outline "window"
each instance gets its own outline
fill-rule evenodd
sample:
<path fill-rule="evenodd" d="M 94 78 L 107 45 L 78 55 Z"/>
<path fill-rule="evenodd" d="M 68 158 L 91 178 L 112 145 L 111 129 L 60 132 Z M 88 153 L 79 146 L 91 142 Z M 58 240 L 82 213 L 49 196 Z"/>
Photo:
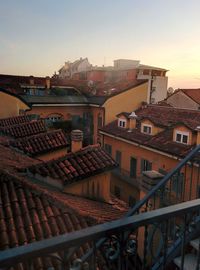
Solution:
<path fill-rule="evenodd" d="M 133 207 L 136 203 L 136 199 L 132 196 L 130 194 L 129 199 L 129 207 Z"/>
<path fill-rule="evenodd" d="M 185 144 L 188 144 L 189 138 L 189 132 L 176 131 L 175 140 L 177 142 Z"/>
<path fill-rule="evenodd" d="M 181 194 L 183 190 L 184 177 L 184 173 L 180 173 L 180 174 L 177 175 L 177 174 L 172 177 L 172 190 L 178 194 L 178 195 L 182 195 Z"/>
<path fill-rule="evenodd" d="M 112 155 L 112 146 L 108 144 L 105 144 L 105 150 L 108 154 Z"/>
<path fill-rule="evenodd" d="M 116 153 L 116 161 L 118 164 L 120 168 L 121 166 L 121 152 L 117 150 Z"/>
<path fill-rule="evenodd" d="M 126 128 L 126 120 L 122 119 L 118 119 L 118 126 L 124 128 Z"/>
<path fill-rule="evenodd" d="M 144 171 L 148 171 L 152 170 L 152 163 L 147 160 L 143 159 L 141 159 L 141 173 Z"/>
<path fill-rule="evenodd" d="M 57 122 L 61 120 L 63 118 L 60 116 L 51 116 L 47 118 L 47 120 L 53 122 Z"/>
<path fill-rule="evenodd" d="M 99 113 L 98 118 L 98 128 L 101 128 L 102 126 L 102 117 Z"/>
<path fill-rule="evenodd" d="M 142 127 L 142 133 L 149 134 L 153 133 L 152 132 L 152 126 L 151 125 L 143 124 Z"/>
<path fill-rule="evenodd" d="M 114 189 L 114 195 L 118 198 L 120 199 L 121 193 L 121 189 L 117 186 L 115 186 Z"/>

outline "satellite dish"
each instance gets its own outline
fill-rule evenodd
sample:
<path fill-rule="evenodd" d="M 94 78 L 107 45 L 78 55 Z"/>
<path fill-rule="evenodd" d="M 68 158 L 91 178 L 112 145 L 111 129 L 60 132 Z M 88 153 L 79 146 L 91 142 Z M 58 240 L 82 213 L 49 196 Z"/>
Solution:
<path fill-rule="evenodd" d="M 169 87 L 167 91 L 169 93 L 167 94 L 172 94 L 174 91 L 175 90 L 171 87 Z"/>

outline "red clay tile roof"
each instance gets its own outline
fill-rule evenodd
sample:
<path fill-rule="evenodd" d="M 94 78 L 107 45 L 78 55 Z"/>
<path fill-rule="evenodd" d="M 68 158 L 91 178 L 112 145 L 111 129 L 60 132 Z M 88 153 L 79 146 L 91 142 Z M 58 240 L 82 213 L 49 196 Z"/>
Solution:
<path fill-rule="evenodd" d="M 61 181 L 64 185 L 73 183 L 73 182 L 101 173 L 101 172 L 115 168 L 117 165 L 115 161 L 101 148 L 97 145 L 92 145 L 94 146 L 89 146 L 81 149 L 81 150 L 74 153 L 70 153 L 63 157 L 56 160 L 52 160 L 48 162 L 43 162 L 34 166 L 29 167 L 27 170 L 33 174 L 38 174 L 44 177 L 48 176 L 55 179 Z"/>
<path fill-rule="evenodd" d="M 186 155 L 195 145 L 187 145 L 179 143 L 173 141 L 173 127 L 179 124 L 184 125 L 193 130 L 200 124 L 200 112 L 192 110 L 185 110 L 174 108 L 158 106 L 147 106 L 146 108 L 137 110 L 136 114 L 138 118 L 137 128 L 132 130 L 131 132 L 128 132 L 128 129 L 118 127 L 118 121 L 116 120 L 101 129 L 102 131 L 115 136 L 152 148 L 165 152 L 169 154 L 176 155 L 182 157 Z M 154 123 L 155 125 L 164 127 L 165 130 L 153 136 L 147 134 L 141 133 L 140 128 L 140 121 L 144 119 L 148 119 Z"/>
<path fill-rule="evenodd" d="M 49 197 L 42 193 L 37 192 L 14 178 L 2 173 L 0 175 L 0 250 L 3 250 L 25 245 L 34 242 L 82 229 L 92 225 L 92 219 L 80 216 L 71 209 L 65 207 Z M 34 269 L 46 269 L 54 266 L 57 270 L 59 265 L 55 265 L 55 260 L 50 259 L 36 258 L 34 261 Z M 87 243 L 79 249 L 78 254 L 81 257 L 87 250 L 91 246 Z M 21 264 L 20 263 L 21 269 L 26 269 L 25 265 Z M 60 253 L 58 255 L 63 256 Z"/>
<path fill-rule="evenodd" d="M 174 125 L 178 123 L 182 123 L 195 131 L 196 127 L 200 125 L 200 111 L 181 109 L 177 108 L 160 106 L 156 105 L 150 105 L 145 108 L 141 108 L 137 110 L 136 111 L 136 116 L 137 114 L 140 118 L 147 118 L 157 125 L 161 125 L 166 127 Z"/>
<path fill-rule="evenodd" d="M 30 120 L 30 117 L 25 115 L 26 116 L 20 116 L 5 118 L 1 118 L 0 121 L 0 127 L 7 127 L 20 124 L 27 122 L 31 121 Z"/>
<path fill-rule="evenodd" d="M 12 176 L 13 177 L 17 177 L 20 182 L 26 185 L 30 189 L 50 197 L 54 201 L 61 202 L 67 209 L 71 209 L 79 215 L 86 217 L 90 217 L 96 223 L 102 223 L 106 221 L 110 221 L 122 217 L 126 213 L 128 209 L 127 204 L 116 198 L 112 196 L 110 203 L 101 202 L 92 200 L 63 193 L 59 191 L 51 189 L 47 189 L 47 187 L 42 186 L 38 183 L 36 184 L 32 183 L 30 179 L 23 173 L 23 174 L 20 173 L 24 171 L 24 167 L 29 167 L 33 164 L 40 164 L 39 161 L 22 154 L 18 153 L 11 149 L 0 145 L 0 153 L 4 153 L 4 155 L 0 155 L 0 170 Z"/>
<path fill-rule="evenodd" d="M 56 131 L 51 131 L 44 133 L 39 134 L 30 136 L 31 137 L 26 137 L 19 139 L 11 140 L 10 143 L 11 146 L 18 149 L 31 156 L 35 156 L 62 148 L 67 147 L 68 143 L 64 134 L 62 130 L 54 130 Z"/>
<path fill-rule="evenodd" d="M 4 127 L 0 128 L 0 133 L 16 138 L 21 138 L 26 136 L 30 136 L 36 134 L 41 133 L 46 131 L 46 128 L 43 121 L 41 120 L 37 120 L 39 121 L 34 121 L 23 123 L 21 124 L 8 127 Z"/>
<path fill-rule="evenodd" d="M 126 204 L 115 198 L 112 198 L 112 203 L 107 203 L 94 201 L 84 198 L 62 193 L 54 190 L 49 190 L 42 186 L 32 183 L 24 174 L 20 174 L 17 169 L 23 166 L 27 166 L 38 161 L 15 152 L 13 150 L 0 145 L 0 152 L 5 154 L 0 156 L 0 250 L 2 250 L 25 245 L 29 243 L 42 240 L 48 238 L 84 228 L 91 225 L 120 218 L 127 212 L 128 208 Z M 38 258 L 34 260 L 34 269 L 46 269 L 53 266 L 57 269 L 60 269 L 54 260 L 50 259 Z M 75 258 L 82 256 L 90 246 L 86 243 L 72 256 Z M 15 269 L 20 269 L 25 270 L 24 265 L 20 264 Z M 58 255 L 63 255 L 59 253 Z"/>

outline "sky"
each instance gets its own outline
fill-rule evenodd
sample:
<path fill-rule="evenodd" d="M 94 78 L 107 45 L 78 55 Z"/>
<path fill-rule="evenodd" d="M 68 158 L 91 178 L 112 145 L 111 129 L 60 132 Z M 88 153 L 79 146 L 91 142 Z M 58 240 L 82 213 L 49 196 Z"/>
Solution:
<path fill-rule="evenodd" d="M 82 57 L 88 57 L 90 63 L 94 65 L 113 65 L 113 60 L 122 58 L 140 60 L 144 64 L 162 67 L 168 70 L 169 81 L 168 86 L 175 88 L 200 88 L 200 0 L 194 0 L 88 0 L 0 0 L 0 74 L 32 75 L 37 76 L 50 76 L 62 66 L 65 61 L 74 61 Z"/>

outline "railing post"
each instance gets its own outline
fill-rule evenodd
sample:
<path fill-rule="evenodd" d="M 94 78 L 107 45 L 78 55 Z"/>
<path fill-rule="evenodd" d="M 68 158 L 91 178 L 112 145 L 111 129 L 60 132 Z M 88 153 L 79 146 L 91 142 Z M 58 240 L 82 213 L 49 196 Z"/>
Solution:
<path fill-rule="evenodd" d="M 181 252 L 181 265 L 180 270 L 183 270 L 184 266 L 185 252 L 185 244 L 186 228 L 187 218 L 187 214 L 185 214 L 184 217 L 184 223 L 182 229 L 182 237 Z"/>

